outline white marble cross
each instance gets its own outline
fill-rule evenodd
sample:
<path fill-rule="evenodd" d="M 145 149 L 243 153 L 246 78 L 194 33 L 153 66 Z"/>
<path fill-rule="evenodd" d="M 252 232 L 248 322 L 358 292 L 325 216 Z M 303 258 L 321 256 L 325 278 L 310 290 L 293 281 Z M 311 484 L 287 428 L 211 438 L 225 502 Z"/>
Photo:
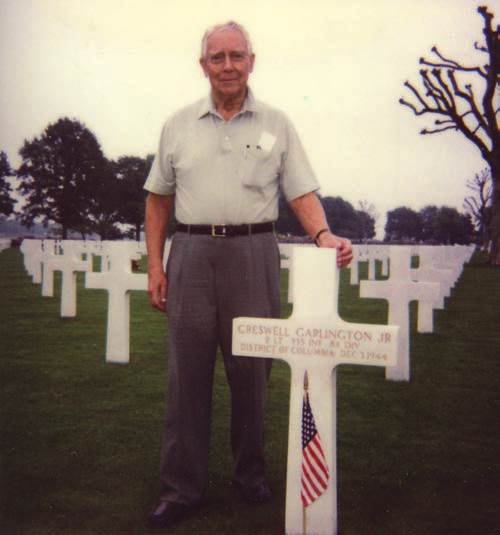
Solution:
<path fill-rule="evenodd" d="M 389 268 L 390 246 L 383 246 L 382 249 L 383 252 L 380 259 L 382 264 L 381 269 L 381 275 L 386 278 L 389 274 Z"/>
<path fill-rule="evenodd" d="M 360 281 L 360 297 L 384 299 L 388 301 L 388 324 L 400 326 L 399 337 L 398 362 L 396 367 L 386 368 L 386 379 L 398 381 L 410 381 L 410 356 L 409 302 L 415 300 L 420 301 L 434 302 L 439 294 L 439 285 L 435 283 L 418 283 L 411 280 L 411 272 L 410 268 L 411 258 L 411 247 L 399 246 L 390 246 L 390 276 L 388 280 L 380 281 Z"/>
<path fill-rule="evenodd" d="M 350 285 L 359 285 L 359 263 L 362 257 L 363 245 L 353 245 L 352 249 L 353 255 L 352 261 L 349 266 L 350 274 Z"/>
<path fill-rule="evenodd" d="M 437 269 L 433 267 L 434 263 L 434 258 L 435 246 L 420 246 L 418 249 L 419 263 L 419 267 L 411 270 L 411 279 L 417 282 L 431 282 L 439 284 L 439 292 L 435 302 L 419 302 L 418 309 L 417 331 L 421 333 L 429 333 L 434 331 L 433 313 L 433 309 L 443 309 L 445 305 L 445 297 L 449 297 L 451 288 L 455 279 L 452 270 L 446 269 Z"/>
<path fill-rule="evenodd" d="M 9 238 L 7 239 L 0 239 L 0 252 L 6 249 L 10 248 L 11 244 L 11 239 Z"/>
<path fill-rule="evenodd" d="M 368 262 L 368 270 L 367 274 L 368 280 L 376 280 L 376 261 L 378 257 L 377 247 L 373 245 L 367 245 L 367 253 L 366 258 Z"/>
<path fill-rule="evenodd" d="M 56 250 L 56 241 L 47 239 L 43 241 L 43 251 L 42 262 L 43 266 L 42 283 L 42 296 L 47 297 L 53 297 L 54 270 L 49 263 L 49 261 L 57 257 Z"/>
<path fill-rule="evenodd" d="M 89 289 L 106 289 L 109 295 L 108 304 L 106 350 L 106 362 L 128 363 L 130 358 L 130 290 L 147 290 L 147 275 L 131 273 L 131 260 L 136 254 L 132 249 L 129 242 L 122 241 L 103 243 L 103 254 L 107 254 L 109 261 L 109 269 L 102 272 L 86 273 L 85 287 Z"/>
<path fill-rule="evenodd" d="M 41 261 L 43 253 L 42 244 L 42 240 L 36 239 L 24 239 L 21 245 L 21 252 L 23 253 L 24 261 L 24 266 L 29 275 L 32 277 L 32 282 L 39 285 L 42 281 L 42 266 Z"/>
<path fill-rule="evenodd" d="M 457 261 L 457 259 L 450 259 L 451 249 L 454 246 L 440 246 L 434 248 L 434 267 L 438 269 L 447 269 L 452 271 L 453 275 L 453 281 L 451 286 L 453 287 L 460 276 L 462 272 L 463 266 L 463 260 Z"/>
<path fill-rule="evenodd" d="M 288 303 L 293 303 L 294 273 L 294 265 L 292 261 L 293 252 L 296 248 L 301 247 L 316 247 L 312 244 L 301 244 L 280 244 L 279 246 L 281 258 L 280 263 L 280 268 L 288 270 L 288 280 L 287 299 Z"/>
<path fill-rule="evenodd" d="M 394 326 L 368 325 L 344 322 L 338 315 L 338 270 L 336 266 L 335 250 L 303 247 L 298 247 L 293 250 L 294 298 L 293 314 L 287 319 L 251 318 L 236 318 L 233 322 L 233 355 L 283 359 L 291 366 L 291 380 L 286 505 L 286 535 L 331 535 L 337 533 L 337 488 L 336 435 L 336 366 L 342 363 L 379 366 L 395 365 L 398 328 Z M 321 440 L 330 475 L 330 479 L 325 491 L 312 503 L 305 508 L 301 499 L 302 477 L 302 403 L 304 396 L 304 377 L 307 370 L 309 380 L 308 391 L 311 408 Z"/>
<path fill-rule="evenodd" d="M 47 261 L 47 269 L 50 271 L 62 271 L 61 301 L 60 312 L 61 317 L 75 317 L 77 308 L 77 272 L 86 272 L 89 268 L 89 260 L 82 260 L 82 255 L 84 247 L 83 242 L 75 240 L 65 240 L 62 242 L 63 254 L 55 256 Z"/>

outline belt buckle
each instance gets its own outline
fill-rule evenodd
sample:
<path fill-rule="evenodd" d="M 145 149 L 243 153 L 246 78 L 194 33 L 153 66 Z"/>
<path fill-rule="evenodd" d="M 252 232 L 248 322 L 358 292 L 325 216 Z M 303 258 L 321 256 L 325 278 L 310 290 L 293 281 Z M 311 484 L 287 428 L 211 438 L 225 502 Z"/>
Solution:
<path fill-rule="evenodd" d="M 211 236 L 214 237 L 219 237 L 223 238 L 227 237 L 226 230 L 226 226 L 224 225 L 216 225 L 212 224 L 211 227 Z M 219 233 L 217 228 L 221 229 L 220 233 Z"/>

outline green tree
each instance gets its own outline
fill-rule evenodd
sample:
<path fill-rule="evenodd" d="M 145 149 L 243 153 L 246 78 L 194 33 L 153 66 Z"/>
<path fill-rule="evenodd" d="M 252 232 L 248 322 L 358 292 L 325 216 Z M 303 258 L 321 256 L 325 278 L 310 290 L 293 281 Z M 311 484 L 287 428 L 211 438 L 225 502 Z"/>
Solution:
<path fill-rule="evenodd" d="M 367 212 L 367 205 L 361 205 L 361 210 L 356 210 L 351 204 L 340 197 L 328 197 L 320 197 L 320 201 L 323 207 L 328 224 L 333 233 L 351 239 L 359 240 L 372 238 L 375 234 L 375 217 Z M 279 207 L 279 217 L 277 223 L 277 231 L 282 234 L 287 234 L 299 236 L 304 236 L 305 232 L 286 200 L 280 196 Z M 373 205 L 369 205 L 370 210 L 374 210 Z"/>
<path fill-rule="evenodd" d="M 376 210 L 375 206 L 367 201 L 359 201 L 359 209 L 356 211 L 358 219 L 358 238 L 361 240 L 366 240 L 375 237 L 376 232 L 375 229 L 375 225 L 379 215 Z"/>
<path fill-rule="evenodd" d="M 153 161 L 155 155 L 150 154 L 145 158 L 130 156 L 122 156 L 114 165 L 114 171 L 120 190 L 120 198 L 119 217 L 121 222 L 128 225 L 132 225 L 135 239 L 139 241 L 144 222 L 145 201 L 146 193 L 143 187 Z"/>
<path fill-rule="evenodd" d="M 461 214 L 454 208 L 444 206 L 438 209 L 437 215 L 435 240 L 440 243 L 445 244 L 467 244 L 474 240 L 474 228 L 470 216 Z"/>
<path fill-rule="evenodd" d="M 7 155 L 3 150 L 0 153 L 0 214 L 8 216 L 14 212 L 14 200 L 10 194 L 12 190 L 10 183 L 5 178 L 15 175 L 10 166 Z"/>
<path fill-rule="evenodd" d="M 358 221 L 356 234 L 353 239 L 358 239 L 364 241 L 371 239 L 375 236 L 375 221 L 372 216 L 365 212 L 361 210 L 355 210 L 356 216 Z"/>
<path fill-rule="evenodd" d="M 497 89 L 500 79 L 500 26 L 493 27 L 493 15 L 484 5 L 477 10 L 484 20 L 483 34 L 484 44 L 475 43 L 474 48 L 486 55 L 486 61 L 480 65 L 467 66 L 442 54 L 435 45 L 431 50 L 436 59 L 432 61 L 420 57 L 420 64 L 431 67 L 430 71 L 426 68 L 420 70 L 421 90 L 406 80 L 405 85 L 412 94 L 412 102 L 401 98 L 399 102 L 413 111 L 416 116 L 427 115 L 437 116 L 431 128 L 425 128 L 419 133 L 426 135 L 452 130 L 460 133 L 477 147 L 483 158 L 490 168 L 493 186 L 490 228 L 492 241 L 491 262 L 500 265 L 500 135 L 497 118 L 498 93 Z"/>
<path fill-rule="evenodd" d="M 420 238 L 424 241 L 428 242 L 436 240 L 437 233 L 437 229 L 436 227 L 438 219 L 439 210 L 437 206 L 432 205 L 428 205 L 421 209 L 419 213 L 421 220 L 421 233 Z"/>
<path fill-rule="evenodd" d="M 91 193 L 87 198 L 84 208 L 84 221 L 83 225 L 79 230 L 86 233 L 95 233 L 99 235 L 101 240 L 115 239 L 122 234 L 117 225 L 121 220 L 120 214 L 122 203 L 122 190 L 120 182 L 117 178 L 115 171 L 115 162 L 111 161 L 104 161 L 101 166 L 99 173 L 93 174 L 90 178 Z"/>
<path fill-rule="evenodd" d="M 385 227 L 385 241 L 418 241 L 421 237 L 421 229 L 422 223 L 420 214 L 407 207 L 399 207 L 395 209 L 387 212 L 387 219 Z"/>
<path fill-rule="evenodd" d="M 39 220 L 45 225 L 52 221 L 61 227 L 62 238 L 66 240 L 69 229 L 80 230 L 89 226 L 86 217 L 90 200 L 95 196 L 92 189 L 96 181 L 106 167 L 106 161 L 96 137 L 85 125 L 74 119 L 62 118 L 56 122 L 48 125 L 40 136 L 25 141 L 19 152 L 22 158 L 22 163 L 17 172 L 20 183 L 18 189 L 26 201 L 20 219 L 23 224 L 31 226 L 35 220 Z"/>
<path fill-rule="evenodd" d="M 352 204 L 340 197 L 323 197 L 321 200 L 329 226 L 333 233 L 350 239 L 359 239 L 360 225 L 360 220 L 358 215 Z"/>
<path fill-rule="evenodd" d="M 462 214 L 455 208 L 443 206 L 439 207 L 433 205 L 429 205 L 420 210 L 419 214 L 421 222 L 421 237 L 424 241 L 439 244 L 466 244 L 471 243 L 474 239 L 474 228 L 469 214 Z"/>

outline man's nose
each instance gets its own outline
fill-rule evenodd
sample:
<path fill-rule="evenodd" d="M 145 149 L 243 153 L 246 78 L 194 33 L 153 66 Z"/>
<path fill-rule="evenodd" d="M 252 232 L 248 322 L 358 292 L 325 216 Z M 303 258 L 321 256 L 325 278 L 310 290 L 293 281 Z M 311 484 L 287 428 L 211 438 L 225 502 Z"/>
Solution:
<path fill-rule="evenodd" d="M 233 70 L 233 66 L 231 58 L 229 55 L 226 55 L 224 61 L 224 70 Z"/>

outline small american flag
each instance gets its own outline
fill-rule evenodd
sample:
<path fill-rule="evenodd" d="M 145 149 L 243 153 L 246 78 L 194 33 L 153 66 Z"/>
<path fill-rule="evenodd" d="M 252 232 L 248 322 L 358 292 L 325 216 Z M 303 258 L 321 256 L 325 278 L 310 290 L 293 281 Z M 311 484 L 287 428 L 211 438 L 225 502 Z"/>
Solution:
<path fill-rule="evenodd" d="M 302 413 L 302 463 L 301 486 L 301 497 L 304 508 L 308 506 L 316 500 L 327 488 L 329 477 L 329 472 L 324 453 L 322 447 L 319 434 L 316 428 L 314 419 L 310 405 L 306 385 L 306 390 L 304 394 Z"/>

